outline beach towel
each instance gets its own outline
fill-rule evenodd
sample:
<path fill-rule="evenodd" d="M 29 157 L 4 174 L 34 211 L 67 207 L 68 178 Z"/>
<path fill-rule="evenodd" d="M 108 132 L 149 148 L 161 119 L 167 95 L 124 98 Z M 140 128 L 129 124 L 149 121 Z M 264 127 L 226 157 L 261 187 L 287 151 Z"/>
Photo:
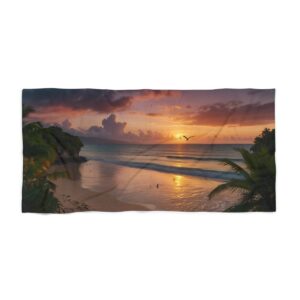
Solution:
<path fill-rule="evenodd" d="M 23 171 L 22 211 L 38 213 L 61 213 L 91 211 L 117 212 L 122 211 L 206 211 L 227 212 L 276 211 L 275 198 L 275 120 L 274 115 L 275 89 L 227 89 L 205 90 L 149 90 L 62 89 L 46 88 L 43 89 L 24 89 L 22 93 Z"/>

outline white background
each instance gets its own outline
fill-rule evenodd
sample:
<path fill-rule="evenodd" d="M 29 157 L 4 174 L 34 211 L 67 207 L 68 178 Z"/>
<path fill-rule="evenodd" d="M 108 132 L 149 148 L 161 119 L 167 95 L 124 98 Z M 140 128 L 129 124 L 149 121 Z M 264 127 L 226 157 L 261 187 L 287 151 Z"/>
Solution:
<path fill-rule="evenodd" d="M 131 299 L 231 299 L 300 299 L 299 282 L 299 232 L 300 228 L 299 165 L 299 55 L 299 1 L 213 1 L 162 1 L 117 1 L 113 0 L 103 1 L 28 1 L 0 0 L 1 57 L 0 74 L 1 143 L 0 148 L 0 277 L 0 299 L 16 299 Z M 22 145 L 21 140 L 21 89 L 39 87 L 132 89 L 137 88 L 175 89 L 234 88 L 276 88 L 276 101 L 278 189 L 278 212 L 252 214 L 131 212 L 123 213 L 79 213 L 64 215 L 21 214 Z"/>

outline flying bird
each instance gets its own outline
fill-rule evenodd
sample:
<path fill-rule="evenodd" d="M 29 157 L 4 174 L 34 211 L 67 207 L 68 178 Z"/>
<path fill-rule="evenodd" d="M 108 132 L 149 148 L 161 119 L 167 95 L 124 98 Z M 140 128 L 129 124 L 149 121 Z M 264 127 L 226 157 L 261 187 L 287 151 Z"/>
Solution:
<path fill-rule="evenodd" d="M 185 141 L 189 141 L 189 139 L 194 137 L 196 136 L 189 136 L 191 137 L 182 136 L 187 140 Z"/>

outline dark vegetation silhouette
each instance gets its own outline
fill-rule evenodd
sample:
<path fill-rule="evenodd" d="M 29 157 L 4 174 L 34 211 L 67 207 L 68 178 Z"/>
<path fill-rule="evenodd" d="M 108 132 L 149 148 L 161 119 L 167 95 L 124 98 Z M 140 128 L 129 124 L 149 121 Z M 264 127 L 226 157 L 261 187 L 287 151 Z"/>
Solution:
<path fill-rule="evenodd" d="M 276 211 L 275 181 L 276 179 L 275 154 L 275 129 L 272 130 L 265 128 L 261 135 L 255 138 L 254 143 L 248 152 L 246 149 L 237 149 L 242 156 L 245 167 L 243 167 L 229 159 L 223 159 L 222 162 L 231 168 L 235 173 L 239 175 L 239 179 L 232 179 L 218 186 L 210 192 L 209 197 L 211 199 L 217 194 L 225 190 L 238 191 L 241 193 L 241 199 L 240 203 L 226 210 L 232 212 L 255 211 Z"/>
<path fill-rule="evenodd" d="M 35 122 L 27 124 L 23 122 L 23 153 L 24 157 L 23 164 L 23 183 L 22 212 L 42 212 L 46 213 L 55 212 L 60 212 L 62 209 L 58 199 L 54 197 L 55 185 L 51 180 L 63 177 L 68 177 L 68 171 L 59 172 L 52 170 L 52 166 L 57 163 L 64 164 L 71 161 L 75 162 L 79 162 L 83 159 L 79 155 L 80 150 L 83 145 L 79 138 L 64 132 L 61 128 L 53 126 L 46 128 L 39 122 Z M 34 110 L 30 107 L 23 107 L 23 119 Z"/>
<path fill-rule="evenodd" d="M 250 150 L 255 153 L 259 152 L 261 149 L 266 148 L 271 156 L 275 154 L 275 129 L 270 130 L 270 129 L 265 128 L 260 135 L 255 138 L 254 143 L 251 147 Z"/>

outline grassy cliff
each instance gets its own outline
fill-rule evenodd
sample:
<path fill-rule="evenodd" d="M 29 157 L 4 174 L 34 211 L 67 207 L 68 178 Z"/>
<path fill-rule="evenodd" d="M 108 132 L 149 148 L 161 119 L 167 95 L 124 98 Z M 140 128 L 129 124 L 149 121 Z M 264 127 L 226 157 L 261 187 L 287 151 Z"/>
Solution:
<path fill-rule="evenodd" d="M 79 162 L 83 160 L 79 155 L 80 150 L 83 145 L 79 138 L 65 132 L 60 128 L 55 126 L 44 128 L 40 122 L 36 122 L 23 125 L 23 153 L 24 157 L 23 170 L 23 191 L 22 212 L 60 212 L 60 203 L 54 196 L 55 185 L 50 181 L 59 177 L 65 177 L 69 175 L 65 172 L 51 172 L 51 166 L 58 163 L 63 164 L 70 162 Z"/>

